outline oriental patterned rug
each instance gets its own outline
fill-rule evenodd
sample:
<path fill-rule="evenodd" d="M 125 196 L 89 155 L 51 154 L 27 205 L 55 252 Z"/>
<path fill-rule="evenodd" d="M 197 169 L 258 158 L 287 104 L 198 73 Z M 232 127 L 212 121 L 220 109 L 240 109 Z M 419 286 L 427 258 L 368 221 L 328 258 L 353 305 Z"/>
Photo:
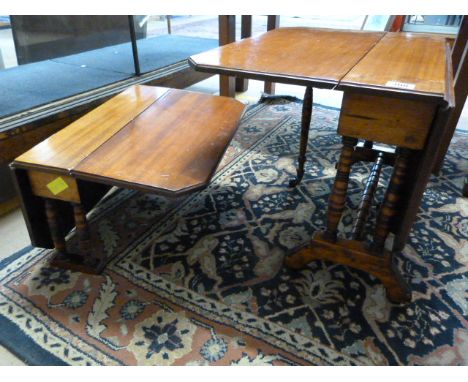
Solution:
<path fill-rule="evenodd" d="M 27 248 L 0 263 L 0 343 L 30 364 L 43 365 L 462 365 L 468 364 L 468 201 L 460 196 L 467 170 L 468 135 L 456 134 L 441 175 L 431 180 L 409 242 L 404 251 L 396 255 L 396 264 L 413 290 L 413 301 L 404 307 L 389 303 L 380 282 L 363 272 L 325 262 L 312 263 L 303 271 L 293 271 L 283 267 L 283 258 L 294 248 L 306 244 L 312 233 L 324 224 L 328 196 L 333 181 L 340 143 L 336 130 L 339 111 L 315 105 L 305 178 L 298 188 L 289 190 L 288 182 L 294 176 L 300 126 L 300 101 L 284 98 L 270 98 L 250 108 L 211 185 L 207 189 L 182 199 L 174 200 L 115 188 L 89 215 L 95 245 L 113 259 L 102 275 L 94 276 L 48 267 L 51 250 Z M 360 164 L 353 168 L 347 205 L 356 208 L 370 165 Z M 344 216 L 340 228 L 345 235 L 350 232 L 353 213 L 350 209 Z M 386 168 L 380 183 L 385 186 L 390 173 Z M 76 245 L 73 230 L 67 238 L 71 246 Z M 382 197 L 383 187 L 379 187 L 377 198 Z"/>

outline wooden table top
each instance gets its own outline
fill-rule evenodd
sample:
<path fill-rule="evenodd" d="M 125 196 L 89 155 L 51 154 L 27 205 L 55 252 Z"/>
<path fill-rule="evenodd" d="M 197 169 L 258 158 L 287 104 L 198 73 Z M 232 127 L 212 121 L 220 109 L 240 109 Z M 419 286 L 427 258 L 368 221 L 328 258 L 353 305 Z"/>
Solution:
<path fill-rule="evenodd" d="M 112 136 L 126 125 L 161 96 L 166 93 L 168 89 L 143 86 L 130 87 L 130 88 L 111 99 L 85 115 L 15 159 L 15 163 L 22 163 L 49 168 L 54 168 L 60 171 L 68 172 L 75 168 L 78 164 Z"/>
<path fill-rule="evenodd" d="M 446 99 L 450 98 L 447 87 L 450 82 L 447 70 L 447 54 L 446 39 L 443 37 L 410 33 L 387 33 L 372 50 L 367 53 L 339 83 L 342 88 L 349 86 L 359 86 L 378 89 L 383 88 L 394 88 L 415 93 L 427 94 Z"/>
<path fill-rule="evenodd" d="M 16 159 L 12 165 L 23 168 L 31 168 L 71 175 L 83 179 L 121 186 L 169 194 L 187 192 L 207 185 L 236 130 L 244 110 L 245 105 L 233 99 L 173 89 L 138 85 L 130 88 L 50 137 Z"/>
<path fill-rule="evenodd" d="M 382 92 L 405 93 L 415 97 L 423 96 L 438 99 L 449 100 L 452 77 L 449 71 L 451 56 L 447 54 L 445 37 L 407 33 L 372 32 L 295 27 L 291 28 L 280 28 L 189 57 L 189 62 L 196 70 L 227 75 L 326 88 L 364 88 Z"/>
<path fill-rule="evenodd" d="M 191 56 L 189 60 L 196 70 L 222 72 L 223 74 L 238 75 L 243 73 L 250 77 L 257 75 L 258 78 L 268 80 L 277 79 L 281 82 L 289 82 L 307 84 L 315 80 L 317 85 L 331 88 L 381 39 L 384 33 L 378 32 L 352 31 L 306 28 L 279 28 L 257 36 L 245 39 L 199 54 Z"/>

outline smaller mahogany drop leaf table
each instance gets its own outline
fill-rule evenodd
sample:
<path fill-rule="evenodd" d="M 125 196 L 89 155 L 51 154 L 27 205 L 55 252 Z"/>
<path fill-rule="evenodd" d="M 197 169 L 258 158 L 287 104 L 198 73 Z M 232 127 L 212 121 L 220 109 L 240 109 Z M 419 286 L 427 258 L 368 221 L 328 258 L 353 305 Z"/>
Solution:
<path fill-rule="evenodd" d="M 197 191 L 208 185 L 237 128 L 246 106 L 235 99 L 166 88 L 137 85 L 129 88 L 18 157 L 11 165 L 30 237 L 34 247 L 55 248 L 55 254 L 52 265 L 68 268 L 90 273 L 100 273 L 110 259 L 93 250 L 86 217 L 86 213 L 114 186 L 169 196 L 177 196 Z M 75 225 L 78 239 L 78 253 L 68 253 L 64 235 Z"/>

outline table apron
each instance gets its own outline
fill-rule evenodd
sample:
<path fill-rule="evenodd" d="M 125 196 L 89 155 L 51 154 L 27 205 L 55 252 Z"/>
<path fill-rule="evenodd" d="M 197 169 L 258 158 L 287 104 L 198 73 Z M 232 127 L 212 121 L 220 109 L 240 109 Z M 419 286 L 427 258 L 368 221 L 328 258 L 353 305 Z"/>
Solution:
<path fill-rule="evenodd" d="M 345 92 L 340 117 L 338 131 L 340 135 L 407 148 L 416 150 L 420 150 L 424 148 L 438 105 L 432 102 L 391 97 L 371 95 L 352 92 Z"/>

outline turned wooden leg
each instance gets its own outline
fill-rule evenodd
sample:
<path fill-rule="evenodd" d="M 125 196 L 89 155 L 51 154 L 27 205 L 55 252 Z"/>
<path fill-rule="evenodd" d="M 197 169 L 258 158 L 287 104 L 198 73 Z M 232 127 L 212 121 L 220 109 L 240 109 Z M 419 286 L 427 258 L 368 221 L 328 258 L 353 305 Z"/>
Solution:
<path fill-rule="evenodd" d="M 376 223 L 373 241 L 371 248 L 376 252 L 380 252 L 384 249 L 385 241 L 390 230 L 390 225 L 392 222 L 392 218 L 397 214 L 397 204 L 399 200 L 402 186 L 407 170 L 407 164 L 410 150 L 406 149 L 400 149 L 397 155 L 392 175 L 381 207 L 379 211 Z"/>
<path fill-rule="evenodd" d="M 65 242 L 64 235 L 61 228 L 59 219 L 56 205 L 56 201 L 51 199 L 45 199 L 45 208 L 47 221 L 51 235 L 56 251 L 60 253 L 66 253 L 66 246 Z"/>
<path fill-rule="evenodd" d="M 336 242 L 338 226 L 345 206 L 348 185 L 352 162 L 352 156 L 354 151 L 354 147 L 357 143 L 358 139 L 349 137 L 342 137 L 343 145 L 339 161 L 337 165 L 337 171 L 334 183 L 328 204 L 327 221 L 326 229 L 324 233 L 324 237 L 331 242 Z"/>
<path fill-rule="evenodd" d="M 361 198 L 352 232 L 352 238 L 355 240 L 362 240 L 363 234 L 363 229 L 366 222 L 372 204 L 372 200 L 377 187 L 380 176 L 381 171 L 383 164 L 383 153 L 379 153 L 375 163 L 372 168 L 369 177 L 367 181 Z"/>
<path fill-rule="evenodd" d="M 78 251 L 71 253 L 60 253 L 51 260 L 51 265 L 56 267 L 78 271 L 85 273 L 96 274 L 100 274 L 108 261 L 103 255 L 92 247 L 90 232 L 84 208 L 81 203 L 70 203 L 72 204 L 76 230 L 76 235 L 78 243 Z"/>
<path fill-rule="evenodd" d="M 410 150 L 406 149 L 399 149 L 395 162 L 393 172 L 381 207 L 378 214 L 376 224 L 373 241 L 370 248 L 376 257 L 382 257 L 387 258 L 387 269 L 388 275 L 381 279 L 387 290 L 387 295 L 392 302 L 405 302 L 410 300 L 411 294 L 407 285 L 396 269 L 394 269 L 392 260 L 393 253 L 385 250 L 385 242 L 388 235 L 393 218 L 397 212 L 397 204 L 401 196 L 402 185 L 407 171 L 408 161 Z"/>
<path fill-rule="evenodd" d="M 294 269 L 300 269 L 312 261 L 321 260 L 331 261 L 367 272 L 373 275 L 381 281 L 387 290 L 387 295 L 390 300 L 397 303 L 407 302 L 412 298 L 405 281 L 394 267 L 392 260 L 392 252 L 384 250 L 383 245 L 388 234 L 392 216 L 395 212 L 395 204 L 398 200 L 399 187 L 403 180 L 407 161 L 407 152 L 403 150 L 398 153 L 393 174 L 382 206 L 379 214 L 374 241 L 374 248 L 380 250 L 370 249 L 360 240 L 349 240 L 337 238 L 337 229 L 345 204 L 353 151 L 357 139 L 343 137 L 343 147 L 331 196 L 329 201 L 326 231 L 315 233 L 309 245 L 285 258 L 286 265 Z M 367 183 L 356 224 L 353 229 L 355 238 L 360 238 L 362 230 L 376 185 L 383 162 L 383 155 L 379 155 Z"/>
<path fill-rule="evenodd" d="M 313 100 L 313 88 L 309 86 L 306 89 L 304 96 L 302 112 L 301 125 L 300 150 L 298 160 L 298 164 L 296 178 L 290 181 L 289 186 L 294 187 L 298 185 L 302 179 L 304 174 L 304 169 L 306 158 L 307 149 L 310 126 L 312 116 Z"/>
<path fill-rule="evenodd" d="M 78 246 L 80 255 L 84 257 L 89 256 L 90 252 L 90 234 L 85 211 L 82 205 L 78 203 L 74 203 L 73 206 L 74 216 L 76 228 L 76 232 L 78 239 Z"/>

